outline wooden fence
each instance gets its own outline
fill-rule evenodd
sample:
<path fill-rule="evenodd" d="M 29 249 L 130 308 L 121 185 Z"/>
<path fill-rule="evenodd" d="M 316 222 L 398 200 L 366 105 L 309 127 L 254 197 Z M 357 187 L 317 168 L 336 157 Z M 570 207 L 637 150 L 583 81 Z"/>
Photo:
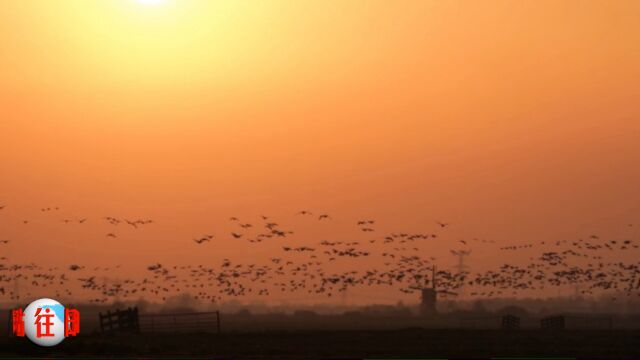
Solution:
<path fill-rule="evenodd" d="M 140 332 L 138 308 L 135 308 L 129 308 L 125 310 L 116 310 L 115 312 L 107 311 L 105 314 L 99 313 L 100 326 L 101 332 L 105 333 L 116 332 Z"/>
<path fill-rule="evenodd" d="M 567 328 L 585 330 L 592 330 L 613 329 L 613 324 L 612 317 L 604 315 L 558 315 L 554 316 L 551 316 L 544 318 L 540 321 L 541 329 L 546 330 L 562 330 Z"/>
<path fill-rule="evenodd" d="M 499 328 L 505 330 L 516 330 L 520 328 L 520 318 L 512 315 L 506 315 L 502 316 L 484 316 L 468 317 L 460 319 L 460 326 L 463 328 L 469 328 L 474 329 L 478 328 L 482 329 L 482 328 L 486 329 Z"/>
<path fill-rule="evenodd" d="M 211 312 L 199 312 L 189 313 L 167 314 L 148 314 L 140 315 L 140 327 L 142 332 L 148 332 L 152 333 L 163 332 L 200 332 L 221 333 L 220 314 L 218 310 Z"/>
<path fill-rule="evenodd" d="M 99 313 L 101 331 L 105 333 L 120 332 L 142 332 L 149 333 L 170 332 L 174 333 L 181 332 L 204 332 L 219 333 L 221 332 L 219 311 L 209 312 L 178 313 L 172 314 L 139 314 L 138 308 L 129 308 L 125 310 L 108 311 L 105 314 Z"/>
<path fill-rule="evenodd" d="M 520 329 L 520 318 L 512 315 L 506 315 L 502 316 L 501 328 L 504 330 L 515 330 Z"/>

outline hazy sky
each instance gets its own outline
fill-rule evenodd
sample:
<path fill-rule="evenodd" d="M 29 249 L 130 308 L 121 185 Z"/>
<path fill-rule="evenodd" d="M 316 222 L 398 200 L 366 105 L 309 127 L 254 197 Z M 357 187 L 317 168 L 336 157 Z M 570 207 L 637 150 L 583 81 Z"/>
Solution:
<path fill-rule="evenodd" d="M 204 262 L 229 256 L 250 261 L 268 256 L 276 248 L 250 246 L 230 240 L 230 215 L 255 223 L 260 214 L 271 215 L 309 240 L 361 237 L 353 223 L 365 217 L 378 220 L 378 231 L 432 231 L 436 220 L 452 222 L 449 236 L 433 250 L 446 254 L 455 240 L 474 237 L 517 243 L 543 238 L 575 238 L 595 233 L 624 237 L 640 229 L 640 3 L 636 1 L 337 1 L 230 1 L 167 0 L 165 4 L 150 6 L 131 0 L 0 0 L 0 206 L 0 237 L 14 240 L 7 248 L 15 260 L 67 264 L 72 261 L 145 265 L 154 261 Z M 106 216 L 154 219 L 159 223 L 142 231 L 121 230 L 118 239 L 105 239 L 111 228 L 99 218 Z M 333 214 L 331 229 L 300 220 L 294 213 L 303 209 Z M 206 233 L 216 233 L 217 241 L 199 249 L 190 239 Z M 475 265 L 495 261 L 495 252 L 476 249 Z M 61 218 L 90 218 L 86 227 L 64 227 Z M 60 213 L 42 214 L 40 207 L 61 206 Z M 443 267 L 456 261 L 442 256 Z"/>

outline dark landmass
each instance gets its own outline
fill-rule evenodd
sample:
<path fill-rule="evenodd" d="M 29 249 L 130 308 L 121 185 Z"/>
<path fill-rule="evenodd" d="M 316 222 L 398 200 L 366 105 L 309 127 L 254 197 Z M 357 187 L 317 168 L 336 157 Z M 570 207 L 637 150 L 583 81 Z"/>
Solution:
<path fill-rule="evenodd" d="M 640 330 L 584 331 L 558 331 L 522 330 L 518 331 L 449 329 L 441 330 L 412 328 L 392 331 L 311 331 L 207 334 L 203 333 L 185 334 L 120 334 L 116 335 L 86 334 L 65 340 L 61 345 L 51 349 L 41 348 L 30 343 L 27 339 L 3 337 L 0 341 L 0 353 L 2 357 L 20 356 L 43 357 L 72 357 L 102 356 L 125 357 L 197 357 L 247 359 L 285 359 L 404 358 L 477 358 L 502 357 L 541 357 L 545 356 L 613 359 L 640 359 Z"/>
<path fill-rule="evenodd" d="M 640 359 L 640 314 L 636 312 L 607 312 L 612 308 L 580 306 L 579 300 L 565 307 L 546 300 L 543 312 L 505 304 L 484 307 L 477 304 L 428 316 L 419 316 L 416 306 L 394 305 L 373 305 L 340 309 L 329 309 L 322 307 L 292 308 L 226 307 L 220 312 L 221 334 L 214 325 L 202 323 L 203 318 L 189 315 L 208 309 L 191 308 L 186 303 L 181 307 L 154 308 L 143 303 L 113 304 L 109 306 L 80 304 L 82 322 L 80 335 L 66 340 L 55 348 L 40 348 L 25 338 L 8 337 L 8 327 L 0 330 L 0 358 L 23 356 L 49 358 L 121 357 L 270 359 L 334 359 L 357 358 L 390 359 L 427 358 L 558 357 L 598 359 Z M 140 333 L 120 333 L 104 334 L 100 332 L 99 314 L 133 307 L 140 308 Z M 555 315 L 565 315 L 565 329 L 541 329 L 541 319 Z M 502 315 L 515 315 L 521 320 L 519 329 L 501 329 Z M 9 321 L 9 309 L 0 312 L 0 321 L 6 325 Z M 170 326 L 158 331 L 160 320 L 170 321 Z M 637 308 L 626 305 L 625 310 Z M 152 318 L 156 326 L 148 324 Z"/>

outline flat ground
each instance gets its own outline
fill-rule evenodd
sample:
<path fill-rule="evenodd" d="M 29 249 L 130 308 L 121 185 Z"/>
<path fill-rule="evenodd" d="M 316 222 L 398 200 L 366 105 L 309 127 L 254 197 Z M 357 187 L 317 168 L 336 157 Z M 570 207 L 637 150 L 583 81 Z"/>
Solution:
<path fill-rule="evenodd" d="M 538 330 L 505 331 L 495 330 L 447 330 L 408 329 L 395 331 L 337 331 L 285 332 L 205 334 L 154 334 L 116 335 L 87 334 L 65 340 L 61 345 L 51 349 L 41 348 L 32 344 L 25 338 L 0 338 L 0 357 L 22 356 L 53 357 L 85 357 L 89 356 L 140 357 L 195 357 L 247 359 L 285 359 L 406 358 L 479 358 L 502 357 L 561 357 L 627 359 L 640 359 L 640 330 L 626 331 L 568 331 L 546 332 Z"/>

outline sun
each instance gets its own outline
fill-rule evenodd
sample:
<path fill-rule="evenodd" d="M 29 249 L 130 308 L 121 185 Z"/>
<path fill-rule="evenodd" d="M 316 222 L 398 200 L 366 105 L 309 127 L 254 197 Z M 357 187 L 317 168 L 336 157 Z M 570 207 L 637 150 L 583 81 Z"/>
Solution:
<path fill-rule="evenodd" d="M 139 3 L 145 5 L 158 5 L 162 4 L 166 2 L 166 0 L 135 0 Z"/>

